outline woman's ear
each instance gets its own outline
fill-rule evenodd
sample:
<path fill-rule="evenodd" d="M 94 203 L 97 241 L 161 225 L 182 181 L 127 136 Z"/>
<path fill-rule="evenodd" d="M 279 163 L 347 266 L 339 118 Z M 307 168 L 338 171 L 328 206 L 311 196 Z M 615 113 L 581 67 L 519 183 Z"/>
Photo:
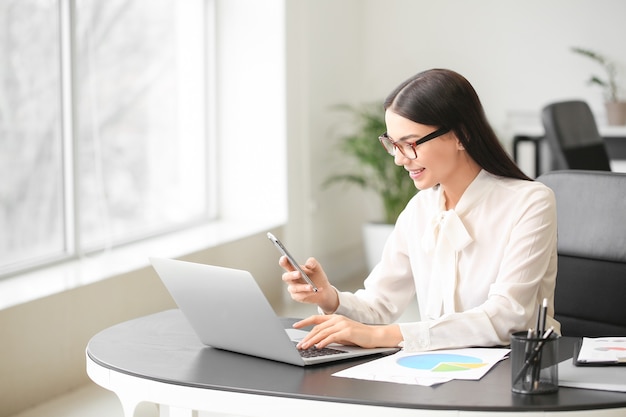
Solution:
<path fill-rule="evenodd" d="M 467 143 L 469 141 L 469 137 L 466 133 L 464 128 L 463 127 L 456 131 L 455 132 L 455 136 L 457 143 L 457 150 L 465 151 L 465 147 L 461 138 L 462 137 L 464 138 Z"/>

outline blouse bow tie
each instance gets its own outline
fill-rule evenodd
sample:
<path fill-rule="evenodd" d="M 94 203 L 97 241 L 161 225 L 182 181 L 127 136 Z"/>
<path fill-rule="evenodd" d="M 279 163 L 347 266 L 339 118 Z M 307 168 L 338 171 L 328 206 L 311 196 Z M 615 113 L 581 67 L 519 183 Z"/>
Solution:
<path fill-rule="evenodd" d="M 457 275 L 457 253 L 474 241 L 467 231 L 463 223 L 454 210 L 447 210 L 437 214 L 430 222 L 430 230 L 426 231 L 422 239 L 422 246 L 424 250 L 432 254 L 433 263 L 430 281 L 430 292 L 426 309 L 428 319 L 435 319 L 446 313 L 451 313 L 455 311 L 455 298 Z"/>

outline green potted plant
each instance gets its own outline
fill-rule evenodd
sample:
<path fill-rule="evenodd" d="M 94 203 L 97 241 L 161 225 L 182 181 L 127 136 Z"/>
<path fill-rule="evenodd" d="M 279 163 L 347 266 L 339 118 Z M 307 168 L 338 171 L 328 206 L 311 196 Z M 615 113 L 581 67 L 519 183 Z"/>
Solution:
<path fill-rule="evenodd" d="M 579 54 L 586 57 L 599 64 L 604 69 L 605 77 L 592 75 L 588 82 L 589 84 L 596 85 L 602 88 L 605 102 L 605 106 L 607 114 L 607 120 L 609 125 L 621 125 L 626 124 L 626 102 L 619 99 L 619 94 L 617 78 L 617 71 L 616 66 L 613 62 L 603 55 L 593 50 L 579 47 L 572 47 L 572 52 Z"/>
<path fill-rule="evenodd" d="M 370 222 L 364 225 L 363 233 L 368 266 L 370 270 L 380 258 L 382 247 L 398 216 L 408 202 L 418 191 L 405 170 L 395 165 L 392 157 L 388 154 L 380 143 L 378 138 L 386 129 L 383 106 L 379 103 L 354 106 L 348 105 L 339 105 L 335 109 L 348 113 L 354 121 L 355 128 L 353 132 L 341 138 L 338 144 L 339 152 L 355 162 L 355 167 L 348 172 L 332 175 L 324 183 L 324 187 L 339 183 L 349 184 L 366 190 L 373 191 L 380 199 L 383 210 L 383 218 L 376 222 Z"/>

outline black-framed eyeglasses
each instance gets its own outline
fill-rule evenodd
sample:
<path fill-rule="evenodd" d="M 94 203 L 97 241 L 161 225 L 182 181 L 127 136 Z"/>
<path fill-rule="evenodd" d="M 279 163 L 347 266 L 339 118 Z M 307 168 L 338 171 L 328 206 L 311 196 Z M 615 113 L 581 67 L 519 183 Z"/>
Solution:
<path fill-rule="evenodd" d="M 411 136 L 406 137 L 399 141 L 394 141 L 388 136 L 387 132 L 383 133 L 379 138 L 379 140 L 382 145 L 391 156 L 396 156 L 396 149 L 400 151 L 402 155 L 411 160 L 416 159 L 417 155 L 416 147 L 419 145 L 443 135 L 449 132 L 449 128 L 443 127 L 431 133 L 412 143 L 403 141 L 405 140 L 411 137 Z"/>

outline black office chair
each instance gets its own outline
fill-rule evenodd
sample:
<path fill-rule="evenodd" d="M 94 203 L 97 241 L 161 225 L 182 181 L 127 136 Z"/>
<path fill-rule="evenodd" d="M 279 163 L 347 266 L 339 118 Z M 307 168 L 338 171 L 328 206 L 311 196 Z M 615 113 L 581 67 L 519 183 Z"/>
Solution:
<path fill-rule="evenodd" d="M 558 223 L 558 267 L 555 296 L 555 318 L 561 322 L 563 336 L 626 336 L 626 173 L 572 170 L 557 170 L 542 175 L 537 179 L 552 189 L 556 195 Z"/>
<path fill-rule="evenodd" d="M 571 169 L 611 171 L 610 162 L 604 141 L 598 131 L 594 116 L 586 102 L 582 101 L 566 101 L 549 104 L 542 109 L 542 118 L 547 142 L 552 153 L 554 169 Z"/>

